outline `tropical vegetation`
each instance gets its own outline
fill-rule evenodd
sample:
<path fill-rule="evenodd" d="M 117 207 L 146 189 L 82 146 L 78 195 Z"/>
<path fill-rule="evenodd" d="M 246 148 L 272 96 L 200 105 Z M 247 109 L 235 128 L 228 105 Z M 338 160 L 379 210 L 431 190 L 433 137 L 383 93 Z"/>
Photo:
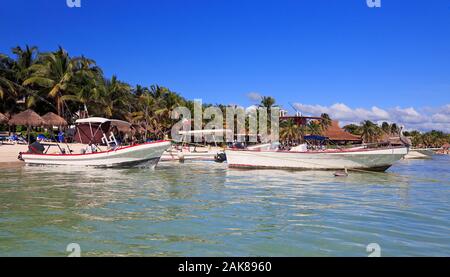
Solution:
<path fill-rule="evenodd" d="M 12 55 L 0 54 L 0 112 L 11 115 L 28 109 L 32 109 L 41 115 L 51 111 L 56 113 L 71 123 L 80 116 L 98 116 L 125 120 L 141 127 L 144 138 L 161 138 L 168 135 L 175 120 L 171 120 L 170 113 L 177 106 L 187 106 L 193 114 L 193 101 L 187 100 L 179 94 L 163 86 L 155 85 L 145 86 L 139 85 L 133 86 L 121 80 L 116 76 L 106 77 L 101 68 L 94 60 L 83 56 L 72 57 L 64 48 L 60 47 L 54 51 L 46 52 L 40 52 L 37 47 L 28 45 L 24 47 L 18 46 L 12 49 Z M 293 120 L 282 121 L 280 125 L 280 137 L 282 141 L 301 142 L 304 134 L 321 135 L 331 126 L 331 117 L 327 114 L 322 114 L 321 119 L 311 121 L 305 126 L 300 126 Z M 346 131 L 360 136 L 367 142 L 379 141 L 384 135 L 398 135 L 399 129 L 397 125 L 384 122 L 380 126 L 368 120 L 358 125 L 353 124 L 343 127 Z M 432 131 L 424 134 L 414 131 L 409 133 L 415 146 L 438 146 L 449 141 L 449 135 L 439 131 Z M 274 98 L 269 96 L 262 96 L 259 106 L 267 108 L 269 113 L 274 107 L 278 107 Z M 226 105 L 220 104 L 203 104 L 203 109 L 215 105 L 225 112 Z"/>
<path fill-rule="evenodd" d="M 388 137 L 394 137 L 399 136 L 400 129 L 396 123 L 390 124 L 386 122 L 383 122 L 379 125 L 368 120 L 367 120 L 360 123 L 359 125 L 355 124 L 350 124 L 343 127 L 343 129 L 350 133 L 361 136 L 365 142 L 377 142 L 382 140 Z M 450 143 L 450 135 L 443 132 L 434 130 L 423 133 L 415 130 L 413 131 L 403 131 L 404 136 L 409 137 L 411 140 L 413 147 L 440 147 L 446 143 Z"/>
<path fill-rule="evenodd" d="M 170 111 L 177 106 L 193 107 L 192 103 L 176 93 L 163 86 L 153 85 L 146 87 L 139 85 L 133 87 L 125 82 L 119 80 L 117 76 L 107 78 L 94 60 L 82 56 L 78 57 L 71 57 L 68 52 L 61 47 L 52 52 L 39 52 L 37 47 L 27 46 L 23 48 L 19 46 L 12 49 L 12 57 L 0 53 L 0 112 L 8 114 L 14 114 L 30 108 L 34 110 L 39 114 L 44 114 L 50 111 L 58 114 L 71 123 L 83 113 L 93 116 L 121 119 L 142 125 L 148 135 L 160 138 L 168 134 L 174 122 L 170 117 Z"/>

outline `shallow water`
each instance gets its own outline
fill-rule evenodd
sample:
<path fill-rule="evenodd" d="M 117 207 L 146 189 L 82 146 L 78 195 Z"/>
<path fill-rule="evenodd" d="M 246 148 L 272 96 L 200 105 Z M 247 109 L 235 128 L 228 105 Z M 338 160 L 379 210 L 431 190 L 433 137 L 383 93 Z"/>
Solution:
<path fill-rule="evenodd" d="M 288 171 L 264 170 L 251 171 L 227 169 L 226 164 L 206 163 L 160 163 L 156 170 L 134 169 L 78 169 L 58 167 L 9 167 L 0 169 L 0 256 L 67 256 L 66 247 L 71 242 L 80 244 L 82 256 L 114 255 L 119 256 L 367 256 L 366 248 L 369 243 L 379 243 L 382 256 L 450 256 L 450 156 L 437 156 L 432 160 L 400 161 L 386 173 L 352 173 L 347 177 L 334 177 L 333 172 L 321 171 L 292 172 Z"/>

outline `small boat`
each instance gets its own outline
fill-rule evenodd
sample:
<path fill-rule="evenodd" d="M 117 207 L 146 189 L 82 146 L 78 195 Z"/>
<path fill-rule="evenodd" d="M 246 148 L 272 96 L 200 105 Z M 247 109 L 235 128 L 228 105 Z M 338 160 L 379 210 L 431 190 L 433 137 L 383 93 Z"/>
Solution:
<path fill-rule="evenodd" d="M 174 145 L 164 153 L 161 158 L 161 161 L 178 161 L 182 162 L 187 161 L 217 161 L 223 159 L 224 155 L 224 151 L 217 146 L 216 136 L 224 136 L 227 132 L 231 132 L 231 130 L 223 129 L 208 129 L 206 130 L 201 130 L 179 131 L 179 135 L 182 135 L 178 145 Z M 207 145 L 193 144 L 190 142 L 193 135 L 201 136 L 204 141 L 210 141 L 214 143 L 214 147 Z"/>
<path fill-rule="evenodd" d="M 92 118 L 80 119 L 76 121 L 76 128 L 74 136 L 74 140 L 79 143 L 87 145 L 80 153 L 74 153 L 67 144 L 67 150 L 58 144 L 42 144 L 37 142 L 29 146 L 29 151 L 26 153 L 20 153 L 19 158 L 29 165 L 59 165 L 82 166 L 107 167 L 151 166 L 155 166 L 160 159 L 164 151 L 171 146 L 171 141 L 156 141 L 147 143 L 124 146 L 119 144 L 114 134 L 114 131 L 131 128 L 131 124 L 124 121 L 94 117 Z M 50 148 L 55 146 L 59 147 L 57 153 L 48 153 Z M 102 149 L 105 145 L 107 149 Z"/>
<path fill-rule="evenodd" d="M 227 161 L 230 168 L 265 168 L 280 169 L 303 170 L 331 170 L 354 169 L 377 171 L 385 171 L 408 153 L 408 148 L 404 146 L 396 147 L 372 148 L 334 149 L 314 150 L 310 150 L 305 147 L 297 147 L 288 151 L 282 150 L 240 149 L 230 149 L 226 150 Z"/>

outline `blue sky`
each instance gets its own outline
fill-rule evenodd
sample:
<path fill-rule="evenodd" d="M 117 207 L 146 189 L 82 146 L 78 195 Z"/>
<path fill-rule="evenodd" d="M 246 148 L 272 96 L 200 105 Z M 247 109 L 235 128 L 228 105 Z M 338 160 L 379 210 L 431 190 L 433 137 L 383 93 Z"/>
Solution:
<path fill-rule="evenodd" d="M 288 1 L 238 0 L 174 0 L 142 1 L 108 0 L 81 0 L 82 8 L 68 8 L 65 0 L 0 0 L 1 52 L 9 53 L 12 46 L 29 44 L 39 46 L 41 51 L 53 50 L 60 44 L 73 56 L 82 55 L 95 59 L 109 77 L 114 73 L 121 79 L 132 84 L 150 85 L 155 83 L 166 86 L 190 99 L 202 98 L 204 102 L 249 105 L 255 102 L 248 95 L 271 95 L 287 109 L 292 102 L 305 113 L 327 111 L 342 121 L 354 121 L 351 116 L 364 114 L 375 120 L 388 116 L 388 120 L 402 121 L 410 126 L 425 129 L 433 127 L 450 130 L 450 0 L 381 0 L 382 8 L 368 9 L 365 0 L 294 0 Z"/>

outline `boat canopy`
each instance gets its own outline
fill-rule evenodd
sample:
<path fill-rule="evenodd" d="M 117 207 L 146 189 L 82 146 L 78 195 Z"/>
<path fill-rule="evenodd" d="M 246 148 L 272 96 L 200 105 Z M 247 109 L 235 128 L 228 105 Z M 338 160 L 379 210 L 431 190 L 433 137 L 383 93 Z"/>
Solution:
<path fill-rule="evenodd" d="M 127 132 L 131 129 L 132 125 L 129 123 L 124 121 L 112 119 L 108 119 L 99 117 L 89 117 L 91 118 L 80 119 L 76 120 L 76 128 L 74 136 L 74 140 L 79 143 L 88 144 L 94 144 L 103 143 L 104 136 L 109 136 L 112 127 L 117 127 L 118 131 Z"/>
<path fill-rule="evenodd" d="M 111 122 L 111 125 L 114 126 L 121 127 L 119 126 L 124 126 L 131 127 L 131 124 L 125 121 L 114 119 L 109 119 L 98 117 L 89 117 L 91 118 L 80 119 L 76 120 L 76 123 L 79 124 L 98 123 L 102 124 L 107 122 Z"/>
<path fill-rule="evenodd" d="M 308 136 L 304 136 L 304 139 L 307 140 L 312 140 L 323 141 L 328 139 L 327 137 L 315 135 L 310 135 Z"/>

